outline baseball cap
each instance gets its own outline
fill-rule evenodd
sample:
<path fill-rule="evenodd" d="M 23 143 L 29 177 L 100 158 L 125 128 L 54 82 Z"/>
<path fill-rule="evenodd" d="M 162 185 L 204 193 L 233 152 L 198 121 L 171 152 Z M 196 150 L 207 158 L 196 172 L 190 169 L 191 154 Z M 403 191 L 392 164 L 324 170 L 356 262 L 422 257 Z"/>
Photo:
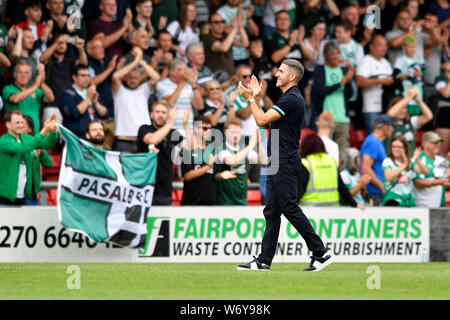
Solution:
<path fill-rule="evenodd" d="M 428 131 L 423 134 L 421 140 L 422 143 L 430 142 L 434 143 L 441 142 L 443 141 L 443 137 L 442 139 L 437 133 L 432 131 Z"/>
<path fill-rule="evenodd" d="M 395 123 L 395 122 L 391 117 L 386 114 L 381 114 L 377 116 L 375 120 L 375 123 L 382 125 L 394 125 Z"/>

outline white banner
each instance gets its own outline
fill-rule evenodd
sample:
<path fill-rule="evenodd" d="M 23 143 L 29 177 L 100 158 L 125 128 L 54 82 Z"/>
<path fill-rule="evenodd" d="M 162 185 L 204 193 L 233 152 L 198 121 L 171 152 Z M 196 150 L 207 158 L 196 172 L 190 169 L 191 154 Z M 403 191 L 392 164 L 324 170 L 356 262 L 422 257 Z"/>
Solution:
<path fill-rule="evenodd" d="M 146 249 L 140 252 L 134 249 L 119 248 L 106 243 L 96 243 L 81 234 L 68 231 L 59 224 L 55 207 L 40 207 L 0 208 L 0 262 L 235 262 L 247 262 L 260 253 L 265 224 L 262 207 L 253 206 L 241 207 L 158 207 L 151 207 L 147 220 L 148 238 Z M 336 262 L 420 262 L 429 255 L 429 210 L 421 208 L 369 208 L 364 211 L 352 208 L 341 207 L 337 208 L 302 208 L 326 246 L 335 256 Z M 310 262 L 309 254 L 305 242 L 293 227 L 282 216 L 278 248 L 273 262 Z"/>

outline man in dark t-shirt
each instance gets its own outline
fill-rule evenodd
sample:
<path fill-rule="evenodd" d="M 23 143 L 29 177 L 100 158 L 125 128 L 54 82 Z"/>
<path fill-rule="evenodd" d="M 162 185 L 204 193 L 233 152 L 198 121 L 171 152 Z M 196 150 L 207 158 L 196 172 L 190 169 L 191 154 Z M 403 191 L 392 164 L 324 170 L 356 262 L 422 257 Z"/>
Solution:
<path fill-rule="evenodd" d="M 279 216 L 284 215 L 305 240 L 308 248 L 313 254 L 310 266 L 304 271 L 319 271 L 331 263 L 332 259 L 319 236 L 315 232 L 311 224 L 298 205 L 297 188 L 297 175 L 300 169 L 299 143 L 302 123 L 304 118 L 305 106 L 304 100 L 297 85 L 303 76 L 304 70 L 300 62 L 293 59 L 284 59 L 281 64 L 275 76 L 277 79 L 276 86 L 280 88 L 283 94 L 269 111 L 264 112 L 259 104 L 262 84 L 253 75 L 250 84 L 250 89 L 245 88 L 240 81 L 239 86 L 239 93 L 247 100 L 258 126 L 266 126 L 270 124 L 270 132 L 268 140 L 268 153 L 270 161 L 266 190 L 266 205 L 264 209 L 264 215 L 266 222 L 266 227 L 262 242 L 262 251 L 260 255 L 249 263 L 237 266 L 237 270 L 261 270 L 268 271 L 276 251 L 281 220 Z"/>
<path fill-rule="evenodd" d="M 151 125 L 143 125 L 138 129 L 137 144 L 137 152 L 141 153 L 158 151 L 158 161 L 155 186 L 153 197 L 152 205 L 171 205 L 172 199 L 173 162 L 172 156 L 172 150 L 184 140 L 183 136 L 176 130 L 172 128 L 175 122 L 176 109 L 174 107 L 169 113 L 169 104 L 163 100 L 159 100 L 153 104 L 150 116 L 152 123 Z"/>

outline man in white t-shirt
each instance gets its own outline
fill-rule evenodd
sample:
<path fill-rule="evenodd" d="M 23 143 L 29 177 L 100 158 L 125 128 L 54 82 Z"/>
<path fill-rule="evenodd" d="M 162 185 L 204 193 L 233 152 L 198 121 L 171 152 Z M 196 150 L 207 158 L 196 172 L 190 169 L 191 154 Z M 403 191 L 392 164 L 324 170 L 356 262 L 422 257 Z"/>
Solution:
<path fill-rule="evenodd" d="M 112 77 L 112 87 L 114 103 L 115 127 L 115 140 L 113 150 L 137 153 L 137 137 L 139 126 L 146 124 L 151 125 L 148 107 L 148 100 L 153 91 L 153 86 L 159 79 L 159 74 L 148 64 L 142 59 L 143 55 L 142 49 L 138 48 L 134 48 L 135 59 L 132 62 L 114 73 Z M 141 73 L 137 66 L 141 66 L 151 79 L 141 83 Z"/>
<path fill-rule="evenodd" d="M 383 86 L 390 86 L 394 84 L 394 79 L 392 75 L 393 71 L 392 67 L 385 57 L 387 50 L 387 45 L 386 41 L 382 35 L 375 35 L 369 45 L 370 53 L 366 55 L 358 65 L 356 71 L 356 85 L 361 88 L 363 100 L 363 106 L 362 110 L 364 117 L 366 132 L 367 136 L 372 133 L 376 117 L 381 113 L 383 108 L 382 103 Z"/>
<path fill-rule="evenodd" d="M 334 126 L 334 120 L 333 115 L 329 112 L 322 112 L 319 116 L 316 122 L 317 128 L 318 129 L 317 134 L 322 140 L 325 146 L 326 152 L 335 159 L 338 164 L 340 159 L 339 148 L 338 144 L 329 138 L 330 133 Z"/>
<path fill-rule="evenodd" d="M 175 129 L 185 136 L 185 131 L 182 120 L 184 112 L 188 109 L 192 107 L 197 110 L 202 110 L 204 107 L 204 102 L 197 83 L 198 71 L 194 69 L 187 68 L 186 64 L 183 60 L 176 58 L 169 63 L 169 77 L 159 82 L 156 87 L 156 98 L 159 100 L 165 100 L 172 106 L 177 108 L 176 117 L 173 129 Z M 193 127 L 193 113 L 191 113 L 188 123 L 189 127 Z"/>
<path fill-rule="evenodd" d="M 422 136 L 421 141 L 423 151 L 419 156 L 418 161 L 420 161 L 428 168 L 428 175 L 421 174 L 417 174 L 414 180 L 413 189 L 413 197 L 418 207 L 437 208 L 445 206 L 445 191 L 450 189 L 450 181 L 447 172 L 449 170 L 444 167 L 445 158 L 439 156 L 440 146 L 443 140 L 436 132 L 429 131 Z"/>

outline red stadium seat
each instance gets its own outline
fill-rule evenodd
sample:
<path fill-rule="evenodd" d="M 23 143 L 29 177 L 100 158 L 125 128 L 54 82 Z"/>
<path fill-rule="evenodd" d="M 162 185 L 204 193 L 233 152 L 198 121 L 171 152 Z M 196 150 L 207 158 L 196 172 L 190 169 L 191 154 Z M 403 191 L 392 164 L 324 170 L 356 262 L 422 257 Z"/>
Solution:
<path fill-rule="evenodd" d="M 423 135 L 426 131 L 427 130 L 418 130 L 416 133 L 416 147 L 422 146 L 421 145 L 421 139 Z"/>
<path fill-rule="evenodd" d="M 57 189 L 48 189 L 50 190 L 46 190 L 47 194 L 47 205 L 57 205 Z"/>
<path fill-rule="evenodd" d="M 52 167 L 48 168 L 42 168 L 42 180 L 47 181 L 58 181 L 59 177 L 60 170 L 61 164 L 61 155 L 50 155 L 52 159 Z"/>
<path fill-rule="evenodd" d="M 176 206 L 180 206 L 182 198 L 183 190 L 173 190 L 172 193 L 172 205 Z"/>
<path fill-rule="evenodd" d="M 351 147 L 355 148 L 360 149 L 366 137 L 366 131 L 364 130 L 358 129 L 354 129 L 350 131 L 350 135 L 349 142 Z"/>
<path fill-rule="evenodd" d="M 3 117 L 0 117 L 0 136 L 6 133 L 7 129 L 6 130 L 5 122 Z"/>
<path fill-rule="evenodd" d="M 248 205 L 261 205 L 261 194 L 259 190 L 247 190 L 247 199 Z"/>
<path fill-rule="evenodd" d="M 448 191 L 445 193 L 446 207 L 450 207 L 450 191 Z"/>

